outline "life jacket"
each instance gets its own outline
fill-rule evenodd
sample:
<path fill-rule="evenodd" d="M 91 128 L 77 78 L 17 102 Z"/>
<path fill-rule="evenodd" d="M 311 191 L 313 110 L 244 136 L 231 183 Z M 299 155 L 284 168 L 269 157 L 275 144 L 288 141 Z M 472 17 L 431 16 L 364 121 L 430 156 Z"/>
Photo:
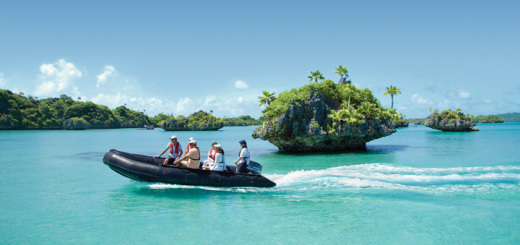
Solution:
<path fill-rule="evenodd" d="M 208 154 L 208 157 L 214 161 L 215 159 L 215 157 L 216 153 L 214 149 L 213 148 L 211 149 L 210 150 Z"/>
<path fill-rule="evenodd" d="M 179 146 L 180 146 L 179 142 L 176 142 L 175 149 L 175 154 L 178 154 L 179 152 Z M 170 145 L 169 144 L 170 148 L 170 153 L 174 153 L 173 148 L 173 144 L 172 142 L 169 143 Z"/>
<path fill-rule="evenodd" d="M 189 151 L 191 148 L 190 144 L 188 142 L 186 149 L 186 150 L 184 154 L 185 155 L 187 155 Z"/>

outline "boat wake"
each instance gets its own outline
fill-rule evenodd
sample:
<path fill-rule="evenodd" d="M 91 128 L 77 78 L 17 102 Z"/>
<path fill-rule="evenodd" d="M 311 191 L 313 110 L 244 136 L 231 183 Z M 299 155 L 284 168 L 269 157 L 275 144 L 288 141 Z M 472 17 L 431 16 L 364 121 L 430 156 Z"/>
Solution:
<path fill-rule="evenodd" d="M 411 191 L 434 194 L 471 194 L 484 195 L 494 192 L 504 191 L 508 193 L 518 193 L 520 189 L 520 166 L 467 167 L 449 168 L 424 168 L 402 167 L 385 164 L 361 164 L 363 165 L 342 166 L 319 170 L 303 170 L 293 171 L 286 174 L 265 175 L 278 185 L 273 188 L 230 188 L 208 187 L 185 186 L 161 184 L 148 185 L 154 189 L 174 188 L 191 189 L 200 189 L 216 191 L 235 192 L 287 192 L 317 190 L 348 190 L 364 188 Z"/>

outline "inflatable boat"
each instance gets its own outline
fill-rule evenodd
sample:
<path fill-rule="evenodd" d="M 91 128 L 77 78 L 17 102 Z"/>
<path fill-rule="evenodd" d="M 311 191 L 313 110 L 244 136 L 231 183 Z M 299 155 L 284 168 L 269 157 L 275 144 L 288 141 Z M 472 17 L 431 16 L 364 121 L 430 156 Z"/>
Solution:
<path fill-rule="evenodd" d="M 116 172 L 128 178 L 140 181 L 153 182 L 159 182 L 172 184 L 189 185 L 214 186 L 227 187 L 274 187 L 276 184 L 260 174 L 261 169 L 261 165 L 252 161 L 251 167 L 257 165 L 257 169 L 252 169 L 247 173 L 235 173 L 236 166 L 227 166 L 227 171 L 214 171 L 198 169 L 192 169 L 170 165 L 162 166 L 165 158 L 160 158 L 124 152 L 112 149 L 104 155 L 103 162 Z"/>

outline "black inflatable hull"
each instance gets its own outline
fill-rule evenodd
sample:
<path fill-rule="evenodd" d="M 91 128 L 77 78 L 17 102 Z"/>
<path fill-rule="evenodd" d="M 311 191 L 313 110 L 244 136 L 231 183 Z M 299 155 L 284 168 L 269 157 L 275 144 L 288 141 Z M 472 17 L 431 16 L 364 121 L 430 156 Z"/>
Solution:
<path fill-rule="evenodd" d="M 275 187 L 275 183 L 261 175 L 249 174 L 240 174 L 229 171 L 221 172 L 197 169 L 182 168 L 171 166 L 161 166 L 165 158 L 156 158 L 149 156 L 128 153 L 115 150 L 111 150 L 103 157 L 103 162 L 116 172 L 128 178 L 140 181 L 153 182 L 158 182 L 174 184 L 228 187 Z"/>

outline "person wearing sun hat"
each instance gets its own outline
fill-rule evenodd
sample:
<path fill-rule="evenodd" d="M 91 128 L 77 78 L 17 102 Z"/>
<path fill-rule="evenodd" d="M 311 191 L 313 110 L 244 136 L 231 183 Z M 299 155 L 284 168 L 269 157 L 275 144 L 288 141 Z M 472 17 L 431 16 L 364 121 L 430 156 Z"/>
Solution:
<path fill-rule="evenodd" d="M 208 164 L 210 165 L 207 166 L 203 168 L 207 170 L 218 171 L 224 171 L 226 170 L 226 166 L 224 156 L 224 152 L 221 145 L 220 144 L 216 144 L 213 146 L 215 150 L 215 160 Z"/>
<path fill-rule="evenodd" d="M 167 146 L 156 158 L 160 158 L 167 150 L 169 150 L 169 154 L 167 158 L 164 160 L 163 165 L 170 164 L 174 162 L 178 157 L 182 155 L 183 151 L 181 146 L 177 139 L 177 136 L 174 135 L 170 137 L 171 142 L 169 142 Z"/>
<path fill-rule="evenodd" d="M 189 147 L 191 147 L 190 142 L 195 139 L 192 137 L 191 138 L 190 136 L 189 141 L 187 145 L 186 150 L 184 155 L 188 154 L 188 152 L 189 152 L 191 148 Z"/>
<path fill-rule="evenodd" d="M 245 140 L 241 140 L 238 142 L 241 146 L 241 150 L 240 150 L 238 159 L 234 162 L 237 166 L 236 171 L 236 173 L 247 173 L 247 167 L 249 164 L 250 158 L 250 154 L 247 147 L 247 143 Z M 237 164 L 238 162 L 238 166 Z"/>

